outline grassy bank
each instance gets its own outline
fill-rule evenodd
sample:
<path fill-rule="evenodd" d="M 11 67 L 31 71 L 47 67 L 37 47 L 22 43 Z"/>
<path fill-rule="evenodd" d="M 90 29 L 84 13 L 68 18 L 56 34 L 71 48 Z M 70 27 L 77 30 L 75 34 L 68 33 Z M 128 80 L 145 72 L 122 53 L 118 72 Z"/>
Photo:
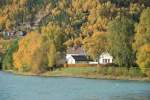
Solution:
<path fill-rule="evenodd" d="M 87 78 L 104 79 L 109 79 L 126 80 L 149 80 L 150 82 L 150 77 L 147 76 L 140 71 L 140 69 L 136 68 L 130 68 L 130 69 L 122 67 L 70 67 L 66 68 L 61 68 L 51 72 L 47 72 L 40 74 L 35 74 L 31 72 L 23 72 L 25 73 L 20 72 L 8 71 L 13 73 L 16 74 L 23 75 L 36 76 L 53 77 L 57 76 L 70 77 L 76 77 Z"/>

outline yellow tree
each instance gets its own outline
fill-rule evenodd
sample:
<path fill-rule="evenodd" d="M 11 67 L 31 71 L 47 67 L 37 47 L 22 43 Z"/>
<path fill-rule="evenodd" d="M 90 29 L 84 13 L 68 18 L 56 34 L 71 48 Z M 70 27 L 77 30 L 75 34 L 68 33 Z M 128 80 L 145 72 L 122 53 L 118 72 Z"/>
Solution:
<path fill-rule="evenodd" d="M 45 51 L 44 51 L 42 43 L 42 38 L 40 34 L 33 32 L 29 33 L 28 34 L 28 35 L 21 39 L 19 43 L 19 48 L 17 52 L 13 55 L 14 65 L 17 70 L 22 71 L 28 71 L 39 72 L 41 71 L 41 67 L 44 67 L 44 60 L 47 58 L 44 58 Z"/>
<path fill-rule="evenodd" d="M 103 32 L 98 32 L 94 33 L 92 37 L 88 37 L 83 40 L 83 45 L 87 53 L 93 58 L 98 58 L 101 53 L 105 52 L 107 48 L 106 49 L 107 45 L 107 41 L 106 37 L 107 33 Z"/>
<path fill-rule="evenodd" d="M 57 64 L 56 63 L 57 52 L 62 52 L 64 47 L 63 45 L 64 41 L 64 35 L 62 30 L 60 26 L 55 23 L 51 22 L 47 25 L 48 26 L 42 27 L 42 34 L 43 40 L 45 43 L 45 48 L 47 48 L 48 65 L 51 69 L 53 67 Z"/>
<path fill-rule="evenodd" d="M 48 59 L 48 65 L 51 69 L 52 68 L 56 66 L 56 62 L 57 54 L 56 48 L 54 44 L 55 43 L 52 43 L 48 46 L 50 46 L 47 53 Z"/>
<path fill-rule="evenodd" d="M 47 26 L 43 27 L 42 28 L 42 36 L 47 40 L 50 42 L 55 43 L 53 44 L 57 47 L 56 48 L 58 51 L 63 50 L 63 44 L 65 40 L 64 37 L 65 37 L 62 29 L 58 24 L 53 22 L 49 22 L 49 24 Z"/>
<path fill-rule="evenodd" d="M 145 73 L 150 75 L 150 44 L 146 44 L 146 45 L 141 46 L 138 51 L 137 54 L 138 59 L 137 60 L 138 65 L 139 65 L 143 72 L 145 72 Z"/>
<path fill-rule="evenodd" d="M 5 26 L 7 20 L 7 16 L 0 16 L 0 29 L 3 29 Z"/>
<path fill-rule="evenodd" d="M 74 45 L 74 40 L 72 39 L 70 39 L 63 44 L 67 47 L 73 47 Z"/>

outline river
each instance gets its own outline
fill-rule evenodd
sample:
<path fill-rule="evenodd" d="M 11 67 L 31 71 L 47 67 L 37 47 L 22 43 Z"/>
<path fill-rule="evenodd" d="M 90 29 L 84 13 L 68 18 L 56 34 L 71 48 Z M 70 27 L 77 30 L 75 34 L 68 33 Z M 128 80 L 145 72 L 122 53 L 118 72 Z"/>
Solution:
<path fill-rule="evenodd" d="M 46 77 L 26 76 L 20 76 L 7 73 L 3 72 L 0 72 L 0 100 L 150 100 L 150 82 L 131 81 L 117 80 L 101 80 L 91 79 L 75 78 L 55 77 Z"/>

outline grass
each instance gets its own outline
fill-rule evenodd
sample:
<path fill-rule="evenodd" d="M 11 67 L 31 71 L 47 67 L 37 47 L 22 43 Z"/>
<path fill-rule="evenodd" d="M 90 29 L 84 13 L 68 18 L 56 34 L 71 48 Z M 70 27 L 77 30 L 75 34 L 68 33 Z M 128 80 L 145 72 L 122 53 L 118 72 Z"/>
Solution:
<path fill-rule="evenodd" d="M 150 77 L 149 77 L 142 73 L 140 69 L 138 68 L 131 68 L 129 69 L 125 67 L 67 67 L 69 68 L 64 68 L 56 69 L 55 71 L 47 72 L 39 74 L 35 74 L 31 72 L 25 72 L 27 73 L 22 72 L 10 71 L 13 73 L 21 75 L 26 75 L 31 76 L 31 75 L 51 77 L 57 76 L 70 77 L 77 77 L 88 78 L 105 79 L 111 79 L 128 80 L 146 80 L 150 81 Z"/>
<path fill-rule="evenodd" d="M 73 76 L 71 77 L 76 76 L 87 75 L 93 73 L 97 72 L 96 71 L 96 68 L 94 67 L 69 67 L 67 68 L 63 68 L 55 70 L 55 71 L 44 73 L 44 75 L 49 76 Z"/>
<path fill-rule="evenodd" d="M 96 67 L 71 67 L 67 68 L 63 68 L 57 71 L 63 71 L 65 73 L 80 74 L 92 73 L 96 72 Z"/>
<path fill-rule="evenodd" d="M 141 72 L 139 68 L 130 68 L 130 69 L 123 67 L 67 67 L 69 68 L 64 68 L 58 69 L 52 72 L 48 72 L 43 74 L 43 76 L 63 76 L 76 77 L 93 78 L 110 79 L 116 79 L 133 80 L 150 80 L 146 75 Z"/>
<path fill-rule="evenodd" d="M 133 68 L 119 67 L 104 67 L 102 68 L 102 67 L 97 69 L 99 70 L 97 72 L 100 74 L 105 75 L 109 75 L 116 76 L 117 78 L 117 76 L 132 77 L 146 77 L 145 74 L 143 74 L 139 68 Z"/>

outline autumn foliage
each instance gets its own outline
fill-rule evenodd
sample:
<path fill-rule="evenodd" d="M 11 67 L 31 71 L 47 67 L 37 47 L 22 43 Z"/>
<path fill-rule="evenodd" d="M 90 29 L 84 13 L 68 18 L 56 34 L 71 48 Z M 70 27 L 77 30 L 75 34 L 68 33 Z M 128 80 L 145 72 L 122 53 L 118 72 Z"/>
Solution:
<path fill-rule="evenodd" d="M 36 32 L 29 32 L 28 35 L 21 39 L 19 43 L 19 48 L 17 52 L 15 54 L 14 52 L 13 59 L 14 65 L 16 70 L 23 71 L 31 71 L 35 73 L 43 72 L 44 71 L 49 70 L 49 68 L 54 67 L 55 64 L 56 66 L 56 55 L 57 53 L 56 48 L 54 43 L 49 40 L 45 39 L 46 38 L 42 35 Z"/>
<path fill-rule="evenodd" d="M 114 57 L 113 61 L 116 65 L 129 67 L 134 66 L 137 64 L 142 70 L 146 70 L 147 66 L 150 66 L 149 61 L 149 52 L 147 48 L 149 48 L 150 40 L 150 21 L 149 14 L 150 16 L 149 0 L 0 0 L 0 37 L 3 37 L 3 32 L 27 31 L 27 35 L 19 39 L 18 45 L 19 45 L 18 49 L 13 54 L 13 64 L 16 70 L 22 71 L 26 71 L 41 72 L 53 68 L 57 63 L 57 54 L 65 54 L 67 47 L 79 46 L 83 47 L 85 51 L 90 57 L 94 59 L 98 59 L 99 55 L 103 52 L 108 52 Z M 7 50 L 10 46 L 13 40 L 0 39 L 0 52 L 6 55 L 9 50 Z"/>
<path fill-rule="evenodd" d="M 32 32 L 30 33 L 25 37 L 21 39 L 19 43 L 19 47 L 18 51 L 14 54 L 13 58 L 14 62 L 14 65 L 17 70 L 24 70 L 25 67 L 29 67 L 27 68 L 25 69 L 31 69 L 34 71 L 38 71 L 40 67 L 42 64 L 42 57 L 40 56 L 43 56 L 41 51 L 42 44 L 42 40 L 40 36 L 41 35 L 34 32 Z M 32 68 L 31 67 L 32 65 Z"/>

